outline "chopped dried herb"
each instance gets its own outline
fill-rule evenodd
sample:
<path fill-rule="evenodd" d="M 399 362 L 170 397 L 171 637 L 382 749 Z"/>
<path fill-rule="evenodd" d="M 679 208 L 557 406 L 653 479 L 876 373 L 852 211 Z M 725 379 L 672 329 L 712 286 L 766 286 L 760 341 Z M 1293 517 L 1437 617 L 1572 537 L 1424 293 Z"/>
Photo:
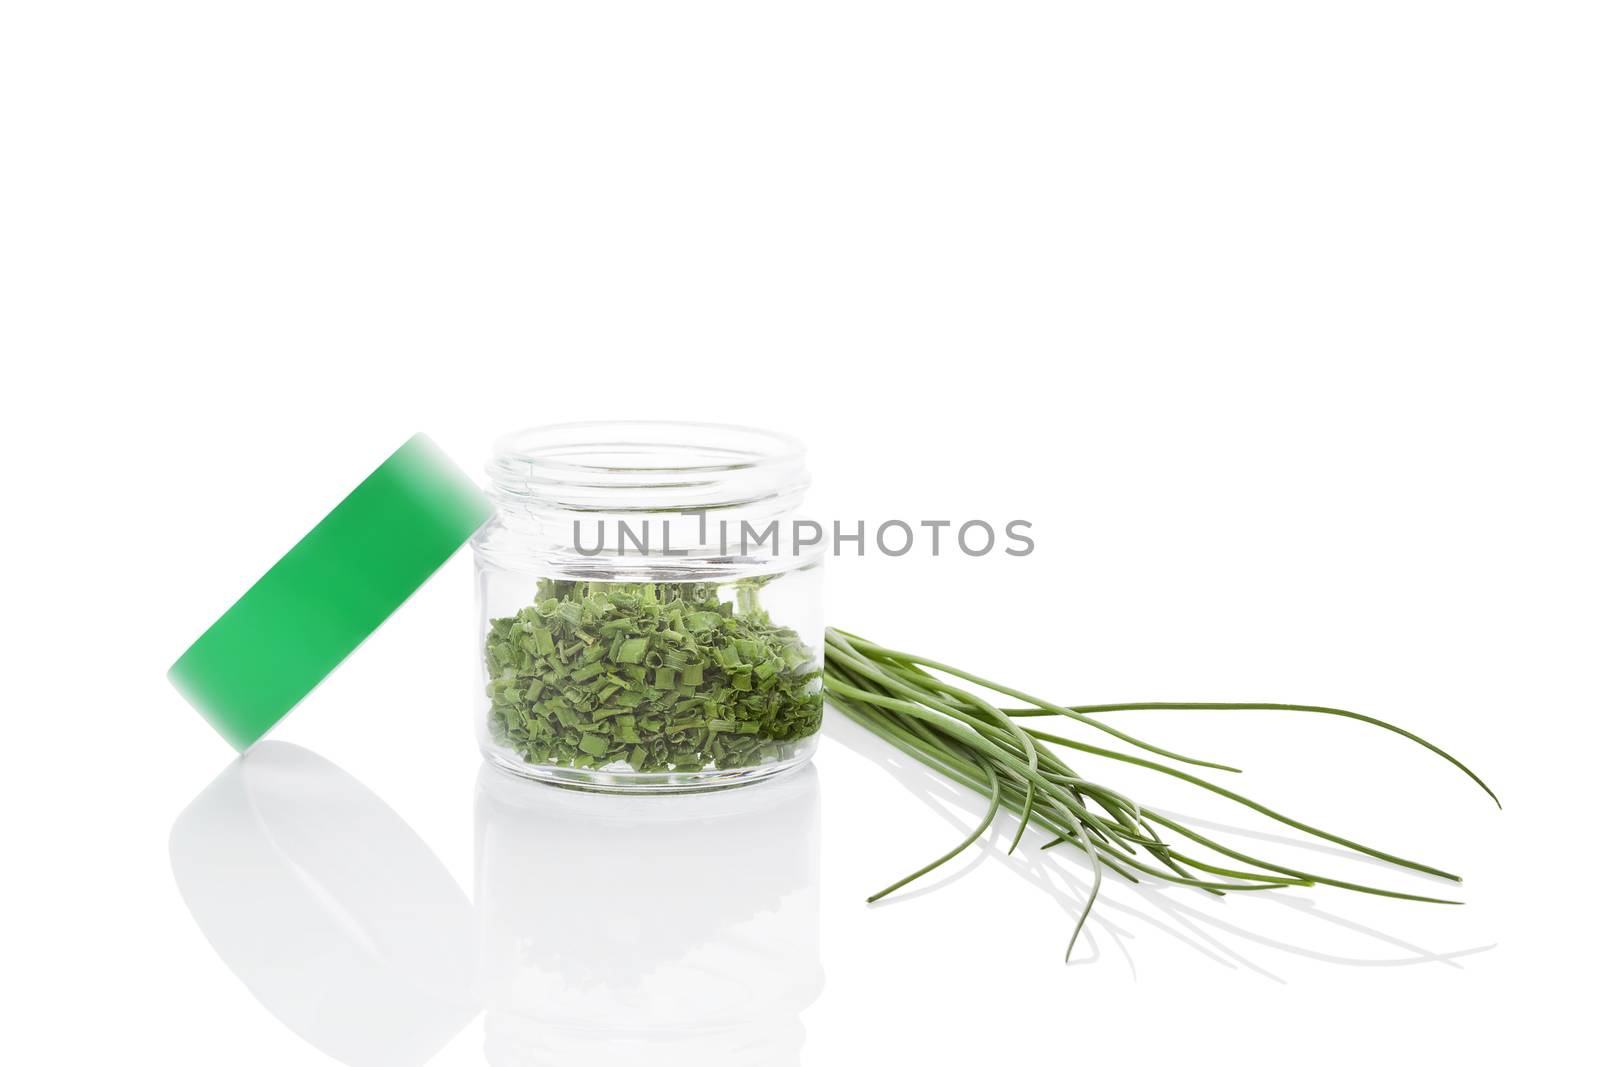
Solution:
<path fill-rule="evenodd" d="M 794 630 L 774 624 L 759 602 L 760 578 L 731 582 L 734 600 L 722 601 L 717 583 L 614 583 L 540 579 L 537 600 L 514 616 L 492 619 L 486 641 L 490 736 L 496 743 L 515 751 L 528 763 L 577 768 L 675 772 L 745 767 L 793 755 L 796 742 L 818 731 L 822 718 L 821 665 Z"/>

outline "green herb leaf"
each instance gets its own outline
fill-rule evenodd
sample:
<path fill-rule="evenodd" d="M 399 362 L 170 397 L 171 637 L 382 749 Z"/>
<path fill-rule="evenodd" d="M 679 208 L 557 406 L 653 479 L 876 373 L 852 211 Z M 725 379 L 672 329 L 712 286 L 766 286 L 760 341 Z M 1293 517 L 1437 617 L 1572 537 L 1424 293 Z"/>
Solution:
<path fill-rule="evenodd" d="M 762 580 L 744 579 L 725 587 L 710 583 L 605 583 L 541 580 L 535 601 L 514 616 L 490 620 L 485 642 L 490 738 L 530 763 L 651 773 L 750 766 L 791 756 L 794 742 L 817 732 L 822 718 L 821 672 L 816 655 L 792 629 L 774 624 L 759 602 Z"/>

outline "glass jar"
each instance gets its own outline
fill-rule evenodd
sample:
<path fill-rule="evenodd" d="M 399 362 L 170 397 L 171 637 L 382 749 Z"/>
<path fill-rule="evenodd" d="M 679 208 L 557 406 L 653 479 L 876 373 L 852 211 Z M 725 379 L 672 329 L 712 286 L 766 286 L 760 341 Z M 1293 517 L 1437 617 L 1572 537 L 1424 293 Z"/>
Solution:
<path fill-rule="evenodd" d="M 488 761 L 513 773 L 562 785 L 605 791 L 687 792 L 740 784 L 799 767 L 812 756 L 822 715 L 821 528 L 795 514 L 809 481 L 800 442 L 767 431 L 724 425 L 662 422 L 594 422 L 537 427 L 501 438 L 488 469 L 498 514 L 474 537 L 479 609 L 481 691 L 476 712 L 479 743 Z"/>

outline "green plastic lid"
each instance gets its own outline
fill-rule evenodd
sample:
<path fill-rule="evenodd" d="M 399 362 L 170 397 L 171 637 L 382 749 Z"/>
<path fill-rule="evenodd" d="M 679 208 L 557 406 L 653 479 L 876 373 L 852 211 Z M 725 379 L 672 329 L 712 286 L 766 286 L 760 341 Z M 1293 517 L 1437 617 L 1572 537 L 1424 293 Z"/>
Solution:
<path fill-rule="evenodd" d="M 416 434 L 386 460 L 286 554 L 190 646 L 167 673 L 174 686 L 236 748 L 243 751 L 265 734 L 439 568 L 491 514 L 491 505 L 476 485 L 425 435 Z"/>

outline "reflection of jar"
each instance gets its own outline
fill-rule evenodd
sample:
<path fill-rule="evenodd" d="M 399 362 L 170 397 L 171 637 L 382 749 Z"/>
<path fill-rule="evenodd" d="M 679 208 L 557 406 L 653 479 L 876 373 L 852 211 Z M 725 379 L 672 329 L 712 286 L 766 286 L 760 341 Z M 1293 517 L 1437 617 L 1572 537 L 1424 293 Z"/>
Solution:
<path fill-rule="evenodd" d="M 799 1013 L 818 996 L 822 983 L 818 943 L 819 800 L 816 773 L 810 769 L 758 789 L 669 798 L 600 797 L 564 790 L 538 790 L 488 770 L 480 776 L 477 803 L 476 896 L 487 1007 L 486 1056 L 494 1067 L 635 1064 L 756 1067 L 797 1064 L 803 1036 Z"/>
<path fill-rule="evenodd" d="M 798 537 L 794 512 L 808 483 L 799 443 L 764 431 L 702 423 L 575 423 L 529 430 L 503 438 L 489 467 L 498 514 L 475 536 L 483 666 L 477 715 L 480 744 L 489 761 L 527 776 L 609 791 L 687 791 L 739 783 L 797 766 L 809 759 L 821 719 L 821 528 L 809 523 Z"/>

